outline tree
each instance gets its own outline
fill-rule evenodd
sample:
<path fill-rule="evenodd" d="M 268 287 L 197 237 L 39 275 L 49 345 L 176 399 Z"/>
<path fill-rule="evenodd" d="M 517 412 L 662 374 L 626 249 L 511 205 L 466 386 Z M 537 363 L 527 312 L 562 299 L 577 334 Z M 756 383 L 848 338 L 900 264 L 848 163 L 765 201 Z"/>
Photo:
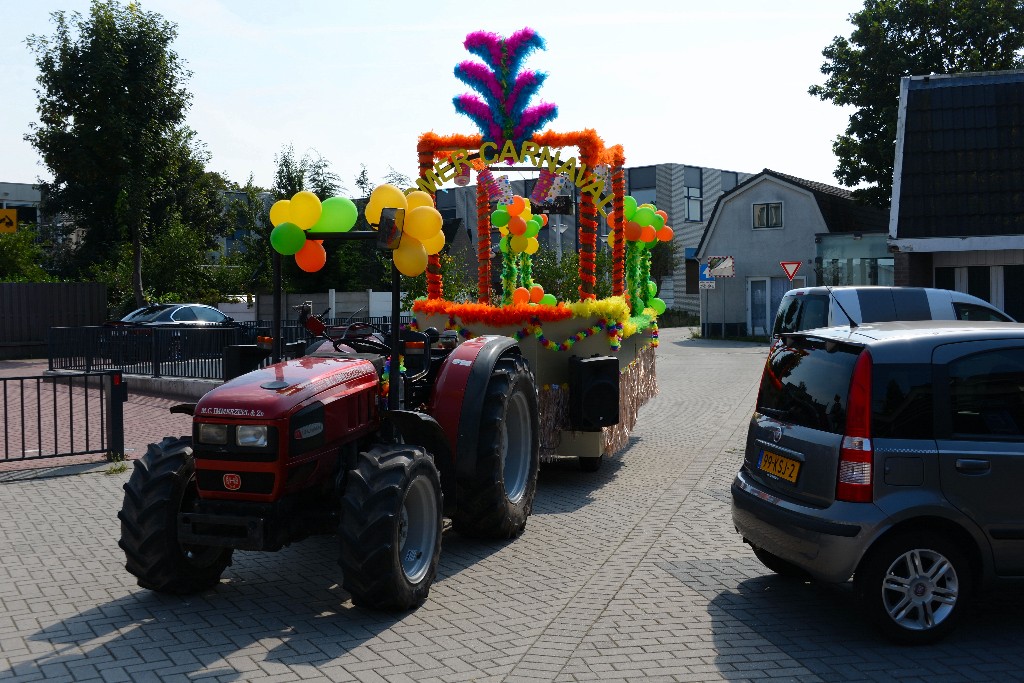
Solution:
<path fill-rule="evenodd" d="M 15 233 L 0 234 L 0 281 L 7 282 L 44 282 L 52 279 L 39 264 L 43 261 L 45 257 L 43 248 L 37 243 L 34 226 L 22 224 Z"/>
<path fill-rule="evenodd" d="M 867 182 L 871 187 L 853 189 L 853 195 L 883 209 L 890 203 L 893 176 L 900 79 L 905 76 L 1019 68 L 1024 65 L 1024 3 L 1020 0 L 865 0 L 864 9 L 849 17 L 855 28 L 849 39 L 838 35 L 821 53 L 826 59 L 820 71 L 828 77 L 824 84 L 811 86 L 808 93 L 841 106 L 853 105 L 857 110 L 851 114 L 845 133 L 837 137 L 832 147 L 839 161 L 834 177 L 850 188 Z"/>
<path fill-rule="evenodd" d="M 155 13 L 145 12 L 136 4 L 121 5 L 115 0 L 93 0 L 88 16 L 60 11 L 50 14 L 56 28 L 54 36 L 29 35 L 26 43 L 36 55 L 39 121 L 24 138 L 36 148 L 54 179 L 43 183 L 44 209 L 49 215 L 66 214 L 87 232 L 77 260 L 80 272 L 122 253 L 117 246 L 128 239 L 132 246 L 132 288 L 137 305 L 143 305 L 142 261 L 143 243 L 157 233 L 182 198 L 174 192 L 181 172 L 203 162 L 194 150 L 194 133 L 183 124 L 192 97 L 183 84 L 191 74 L 170 46 L 177 35 L 176 26 Z"/>
<path fill-rule="evenodd" d="M 343 193 L 347 193 L 347 189 L 341 184 L 339 176 L 332 171 L 330 163 L 314 150 L 315 156 L 308 156 L 308 177 L 310 190 L 316 194 L 322 201 L 330 197 L 337 196 Z"/>
<path fill-rule="evenodd" d="M 368 172 L 365 164 L 360 164 L 360 171 L 354 182 L 362 197 L 365 198 L 369 196 L 373 189 L 373 185 L 369 178 Z"/>

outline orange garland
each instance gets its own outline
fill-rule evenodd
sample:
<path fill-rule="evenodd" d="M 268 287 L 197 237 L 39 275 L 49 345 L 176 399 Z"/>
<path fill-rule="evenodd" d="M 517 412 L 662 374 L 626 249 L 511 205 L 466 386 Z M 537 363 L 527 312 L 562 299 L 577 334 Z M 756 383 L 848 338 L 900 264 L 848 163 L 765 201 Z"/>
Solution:
<path fill-rule="evenodd" d="M 610 227 L 614 236 L 613 253 L 613 296 L 622 296 L 625 291 L 625 246 L 623 222 L 621 218 L 623 214 L 623 199 L 625 192 L 624 171 L 621 166 L 617 166 L 612 169 L 613 209 L 613 214 L 609 216 L 611 223 Z"/>
<path fill-rule="evenodd" d="M 543 322 L 550 322 L 568 319 L 573 316 L 572 310 L 561 303 L 554 306 L 524 304 L 499 307 L 478 303 L 455 303 L 439 299 L 420 299 L 413 304 L 413 311 L 417 313 L 455 316 L 465 323 L 482 323 L 496 327 L 519 325 L 535 318 Z"/>

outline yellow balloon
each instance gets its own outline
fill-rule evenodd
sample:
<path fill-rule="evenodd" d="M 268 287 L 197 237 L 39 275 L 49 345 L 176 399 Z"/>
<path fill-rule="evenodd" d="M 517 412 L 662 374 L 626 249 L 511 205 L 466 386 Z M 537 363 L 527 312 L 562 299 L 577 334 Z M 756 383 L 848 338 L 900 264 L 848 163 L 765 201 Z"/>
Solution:
<path fill-rule="evenodd" d="M 615 242 L 614 232 L 609 232 L 608 236 L 607 237 L 607 243 L 609 247 L 613 247 Z"/>
<path fill-rule="evenodd" d="M 434 208 L 435 204 L 431 195 L 423 191 L 418 190 L 410 193 L 406 196 L 408 210 L 410 211 L 419 206 L 425 206 Z"/>
<path fill-rule="evenodd" d="M 528 207 L 521 212 L 520 216 L 524 221 L 528 221 L 532 219 L 533 215 Z"/>
<path fill-rule="evenodd" d="M 321 203 L 319 199 L 314 193 L 307 191 L 301 191 L 292 196 L 289 208 L 290 212 L 291 222 L 297 225 L 304 230 L 307 230 L 317 223 L 321 217 L 322 209 Z"/>
<path fill-rule="evenodd" d="M 407 201 L 403 192 L 398 187 L 386 184 L 376 187 L 371 194 L 364 212 L 365 217 L 368 223 L 375 227 L 379 224 L 382 211 L 385 208 L 408 209 Z"/>
<path fill-rule="evenodd" d="M 290 210 L 290 200 L 279 200 L 272 205 L 269 215 L 271 223 L 275 227 L 285 222 L 292 222 L 289 220 Z"/>
<path fill-rule="evenodd" d="M 418 240 L 407 235 L 403 235 L 399 248 L 393 252 L 394 263 L 399 272 L 406 276 L 413 277 L 420 275 L 425 271 L 428 260 L 427 254 L 423 244 Z"/>
<path fill-rule="evenodd" d="M 502 226 L 498 228 L 499 232 L 502 236 L 506 236 L 510 233 L 509 232 L 508 228 L 506 226 Z"/>
<path fill-rule="evenodd" d="M 435 236 L 423 242 L 423 245 L 428 255 L 437 255 L 445 245 L 445 237 L 443 232 L 438 232 Z"/>
<path fill-rule="evenodd" d="M 443 219 L 440 213 L 434 207 L 419 206 L 410 210 L 405 217 L 403 232 L 422 242 L 432 237 L 441 231 Z"/>
<path fill-rule="evenodd" d="M 527 238 L 523 235 L 515 235 L 510 238 L 509 244 L 512 251 L 517 253 L 525 251 L 527 247 L 529 238 Z"/>
<path fill-rule="evenodd" d="M 535 237 L 527 238 L 527 245 L 525 249 L 526 253 L 531 255 L 537 252 L 539 248 L 539 241 Z"/>

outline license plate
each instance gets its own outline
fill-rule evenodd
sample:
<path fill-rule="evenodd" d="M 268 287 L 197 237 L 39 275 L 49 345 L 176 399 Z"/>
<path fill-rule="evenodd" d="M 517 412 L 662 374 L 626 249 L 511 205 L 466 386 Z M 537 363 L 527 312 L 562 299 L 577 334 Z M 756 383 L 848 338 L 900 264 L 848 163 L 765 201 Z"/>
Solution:
<path fill-rule="evenodd" d="M 758 464 L 758 468 L 763 471 L 787 481 L 795 483 L 797 479 L 801 464 L 799 461 L 766 450 L 762 450 L 760 455 Z"/>

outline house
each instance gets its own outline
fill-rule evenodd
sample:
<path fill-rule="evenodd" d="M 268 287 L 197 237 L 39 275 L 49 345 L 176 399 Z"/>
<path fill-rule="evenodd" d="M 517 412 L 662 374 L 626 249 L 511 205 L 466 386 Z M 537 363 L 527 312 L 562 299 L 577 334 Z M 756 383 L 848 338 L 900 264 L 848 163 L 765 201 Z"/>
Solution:
<path fill-rule="evenodd" d="M 889 223 L 889 246 L 895 257 L 895 280 L 898 285 L 933 286 L 965 292 L 989 301 L 1018 320 L 1024 320 L 1024 70 L 905 77 L 901 81 L 892 202 Z"/>
<path fill-rule="evenodd" d="M 709 336 L 766 336 L 783 295 L 791 288 L 821 284 L 892 284 L 892 258 L 886 247 L 887 212 L 855 202 L 850 191 L 765 169 L 718 198 L 694 255 L 705 271 L 710 258 L 717 264 L 717 257 L 732 257 L 735 273 L 704 280 L 700 285 L 702 333 Z"/>

